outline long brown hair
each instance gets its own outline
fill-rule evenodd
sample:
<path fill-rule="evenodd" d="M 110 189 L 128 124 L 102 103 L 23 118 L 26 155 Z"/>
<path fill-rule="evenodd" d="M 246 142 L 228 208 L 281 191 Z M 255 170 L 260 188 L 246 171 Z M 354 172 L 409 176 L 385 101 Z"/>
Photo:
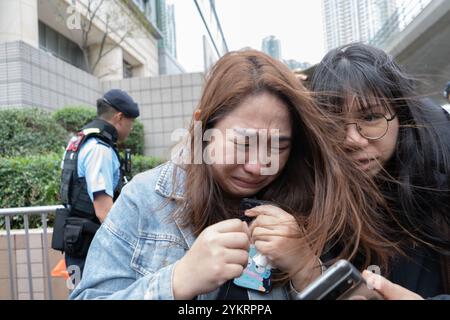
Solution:
<path fill-rule="evenodd" d="M 383 236 L 386 226 L 377 208 L 383 205 L 383 201 L 372 182 L 347 158 L 346 154 L 340 147 L 341 143 L 336 137 L 343 136 L 343 128 L 335 123 L 329 115 L 317 108 L 310 94 L 285 65 L 258 51 L 249 50 L 228 53 L 217 62 L 208 75 L 201 99 L 198 106 L 203 131 L 213 127 L 217 121 L 224 117 L 248 96 L 262 92 L 268 92 L 280 98 L 288 107 L 293 126 L 291 152 L 287 163 L 278 177 L 256 195 L 259 199 L 273 201 L 295 217 L 305 232 L 300 236 L 308 239 L 307 243 L 316 255 L 320 256 L 324 253 L 326 245 L 342 244 L 337 253 L 337 258 L 352 258 L 359 249 L 365 258 L 361 268 L 375 262 L 385 265 L 395 244 L 391 243 Z M 223 193 L 219 185 L 213 178 L 210 166 L 203 164 L 190 164 L 185 167 L 184 198 L 181 209 L 178 213 L 185 225 L 191 227 L 196 236 L 207 227 L 223 220 L 235 217 L 223 197 Z M 194 120 L 190 126 L 191 142 L 194 145 Z"/>

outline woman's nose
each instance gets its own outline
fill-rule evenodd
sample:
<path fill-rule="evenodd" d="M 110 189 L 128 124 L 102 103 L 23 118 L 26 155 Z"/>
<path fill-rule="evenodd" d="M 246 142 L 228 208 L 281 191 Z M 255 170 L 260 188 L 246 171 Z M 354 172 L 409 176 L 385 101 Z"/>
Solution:
<path fill-rule="evenodd" d="M 347 147 L 354 148 L 361 148 L 367 146 L 369 142 L 366 138 L 361 135 L 357 129 L 357 125 L 355 124 L 348 124 L 346 129 L 346 133 L 345 144 Z"/>
<path fill-rule="evenodd" d="M 261 175 L 261 170 L 262 166 L 260 162 L 259 161 L 255 163 L 248 163 L 248 162 L 244 164 L 244 170 L 249 173 L 253 175 Z"/>

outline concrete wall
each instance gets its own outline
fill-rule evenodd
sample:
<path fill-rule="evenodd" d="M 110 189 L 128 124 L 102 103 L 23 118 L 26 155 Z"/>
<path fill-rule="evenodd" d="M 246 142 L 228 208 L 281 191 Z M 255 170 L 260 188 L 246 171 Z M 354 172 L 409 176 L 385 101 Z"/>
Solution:
<path fill-rule="evenodd" d="M 8 249 L 6 231 L 0 231 L 0 300 L 8 300 L 13 299 L 26 300 L 30 299 L 29 288 L 29 282 L 26 251 L 26 240 L 24 230 L 13 230 L 11 236 L 13 271 L 13 278 L 15 297 L 11 297 L 10 282 Z M 37 300 L 50 299 L 47 281 L 47 273 L 44 266 L 45 253 L 43 243 L 43 236 L 42 229 L 31 229 L 30 234 L 29 243 L 31 263 L 33 294 L 33 298 Z M 64 279 L 51 277 L 51 283 L 53 299 L 62 300 L 67 299 L 69 292 Z M 48 251 L 50 271 L 63 257 L 62 254 L 50 248 Z M 51 242 L 52 229 L 48 229 L 47 239 L 49 246 Z"/>
<path fill-rule="evenodd" d="M 150 78 L 134 78 L 117 81 L 102 82 L 102 87 L 105 92 L 112 88 L 120 88 L 128 92 L 140 105 L 141 115 L 139 120 L 143 122 L 145 133 L 145 154 L 155 156 L 166 158 L 170 155 L 170 148 L 173 144 L 170 138 L 173 131 L 179 128 L 187 128 L 191 120 L 194 109 L 199 100 L 201 93 L 204 80 L 202 73 L 186 74 L 165 76 Z"/>
<path fill-rule="evenodd" d="M 14 41 L 21 40 L 30 44 L 36 47 L 38 46 L 38 7 L 37 0 L 2 0 L 0 3 L 0 41 Z"/>
<path fill-rule="evenodd" d="M 100 84 L 97 78 L 41 50 L 35 48 L 20 41 L 0 43 L 0 108 L 6 106 L 37 106 L 50 111 L 68 105 L 94 105 L 95 101 L 101 94 Z"/>
<path fill-rule="evenodd" d="M 16 42 L 0 43 L 0 108 L 10 106 L 39 107 L 50 111 L 70 105 L 82 105 L 95 106 L 96 101 L 103 93 L 112 88 L 118 88 L 127 91 L 140 104 L 141 114 L 139 120 L 143 121 L 145 134 L 145 155 L 157 156 L 167 158 L 170 154 L 169 149 L 172 144 L 170 140 L 171 133 L 178 128 L 186 128 L 191 119 L 193 111 L 200 98 L 205 75 L 199 73 L 137 78 L 109 81 L 100 81 L 95 77 L 41 50 L 35 48 L 23 42 Z"/>

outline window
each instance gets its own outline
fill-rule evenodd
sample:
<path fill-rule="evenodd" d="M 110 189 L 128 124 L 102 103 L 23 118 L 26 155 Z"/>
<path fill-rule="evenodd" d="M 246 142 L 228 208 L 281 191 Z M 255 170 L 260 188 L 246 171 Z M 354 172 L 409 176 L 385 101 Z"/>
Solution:
<path fill-rule="evenodd" d="M 133 71 L 132 73 L 133 68 L 131 64 L 130 64 L 124 60 L 123 63 L 123 78 L 132 78 L 133 74 Z"/>
<path fill-rule="evenodd" d="M 83 70 L 87 71 L 87 68 L 83 53 L 77 44 L 56 31 L 43 23 L 39 20 L 39 44 L 40 48 L 77 67 Z"/>

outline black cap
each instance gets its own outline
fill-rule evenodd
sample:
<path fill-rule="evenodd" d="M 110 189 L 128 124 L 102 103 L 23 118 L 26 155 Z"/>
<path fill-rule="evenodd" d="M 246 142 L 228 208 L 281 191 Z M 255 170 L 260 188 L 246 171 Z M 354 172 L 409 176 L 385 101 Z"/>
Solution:
<path fill-rule="evenodd" d="M 139 111 L 138 104 L 124 91 L 117 89 L 112 89 L 105 93 L 102 100 L 117 110 L 121 112 L 126 116 L 130 118 L 135 118 L 139 117 Z"/>

